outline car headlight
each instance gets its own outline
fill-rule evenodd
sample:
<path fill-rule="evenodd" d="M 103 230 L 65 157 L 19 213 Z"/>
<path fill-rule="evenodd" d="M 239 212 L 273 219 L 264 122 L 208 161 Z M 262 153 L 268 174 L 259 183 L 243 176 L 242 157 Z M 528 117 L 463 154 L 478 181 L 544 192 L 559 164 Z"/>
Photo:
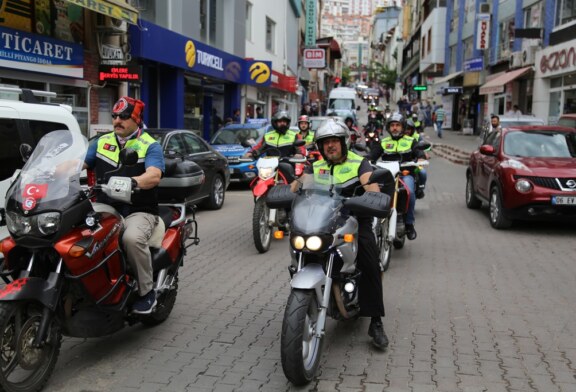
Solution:
<path fill-rule="evenodd" d="M 29 234 L 46 235 L 50 235 L 55 233 L 59 230 L 61 213 L 57 212 L 49 212 L 27 217 L 9 211 L 6 216 L 7 226 L 10 233 L 19 236 Z"/>
<path fill-rule="evenodd" d="M 239 158 L 239 162 L 252 162 L 255 160 L 252 158 Z"/>
<path fill-rule="evenodd" d="M 298 250 L 302 250 L 303 249 L 305 245 L 305 241 L 303 237 L 301 236 L 294 236 L 292 239 L 292 244 L 294 249 Z"/>
<path fill-rule="evenodd" d="M 524 179 L 518 179 L 515 184 L 515 188 L 518 192 L 523 193 L 527 193 L 531 191 L 533 187 L 531 183 L 528 180 Z"/>
<path fill-rule="evenodd" d="M 310 236 L 306 241 L 306 246 L 309 250 L 314 251 L 315 251 L 319 250 L 322 246 L 322 240 L 320 237 L 316 236 Z"/>
<path fill-rule="evenodd" d="M 266 180 L 274 176 L 274 169 L 272 168 L 260 168 L 259 171 L 259 176 L 262 180 Z"/>

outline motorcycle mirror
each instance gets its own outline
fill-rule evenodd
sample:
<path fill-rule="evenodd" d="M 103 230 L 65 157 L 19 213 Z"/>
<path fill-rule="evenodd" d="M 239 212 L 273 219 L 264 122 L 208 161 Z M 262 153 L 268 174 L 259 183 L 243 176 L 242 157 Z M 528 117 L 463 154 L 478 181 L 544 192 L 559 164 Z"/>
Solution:
<path fill-rule="evenodd" d="M 306 141 L 302 139 L 301 139 L 294 141 L 294 146 L 299 147 L 304 146 L 306 143 Z"/>
<path fill-rule="evenodd" d="M 137 164 L 138 160 L 138 154 L 135 150 L 130 148 L 121 149 L 119 159 L 120 157 L 120 162 L 125 166 L 133 166 Z"/>
<path fill-rule="evenodd" d="M 415 149 L 421 150 L 423 151 L 428 149 L 432 146 L 431 145 L 429 142 L 421 141 L 416 144 Z"/>
<path fill-rule="evenodd" d="M 23 162 L 27 162 L 27 161 L 30 157 L 33 151 L 33 150 L 32 146 L 26 143 L 24 143 L 20 145 L 19 150 L 21 156 L 23 160 Z"/>
<path fill-rule="evenodd" d="M 377 169 L 372 172 L 372 173 L 369 178 L 369 184 L 376 183 L 384 183 L 389 176 L 389 171 L 385 169 Z"/>

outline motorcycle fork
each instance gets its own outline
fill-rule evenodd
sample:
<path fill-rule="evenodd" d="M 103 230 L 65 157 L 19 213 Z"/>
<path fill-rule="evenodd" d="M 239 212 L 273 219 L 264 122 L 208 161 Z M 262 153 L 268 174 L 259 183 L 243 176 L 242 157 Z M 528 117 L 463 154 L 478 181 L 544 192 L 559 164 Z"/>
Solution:
<path fill-rule="evenodd" d="M 329 305 L 332 287 L 332 279 L 331 277 L 333 266 L 334 253 L 331 253 L 326 267 L 326 278 L 321 300 L 320 305 L 320 311 L 319 313 L 316 331 L 316 335 L 319 339 L 324 335 L 325 331 L 325 326 L 327 314 L 328 307 Z"/>
<path fill-rule="evenodd" d="M 267 222 L 269 226 L 276 226 L 276 220 L 277 210 L 275 209 L 270 209 L 269 212 L 268 222 Z"/>

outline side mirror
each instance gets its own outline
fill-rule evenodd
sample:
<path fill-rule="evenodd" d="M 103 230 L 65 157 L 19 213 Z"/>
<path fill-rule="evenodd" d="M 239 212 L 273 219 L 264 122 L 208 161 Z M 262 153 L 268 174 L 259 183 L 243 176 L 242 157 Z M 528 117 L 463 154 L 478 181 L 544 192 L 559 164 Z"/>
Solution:
<path fill-rule="evenodd" d="M 130 148 L 127 148 L 120 151 L 120 155 L 119 158 L 122 165 L 127 166 L 133 166 L 137 164 L 138 160 L 138 153 L 134 150 Z"/>
<path fill-rule="evenodd" d="M 302 139 L 299 139 L 295 141 L 294 144 L 295 147 L 300 147 L 305 145 L 306 143 L 306 141 Z"/>
<path fill-rule="evenodd" d="M 480 153 L 484 155 L 494 155 L 495 151 L 494 147 L 491 145 L 482 145 L 480 148 Z"/>
<path fill-rule="evenodd" d="M 427 150 L 431 147 L 431 144 L 429 142 L 423 141 L 421 141 L 416 144 L 415 149 L 420 150 L 422 151 Z"/>
<path fill-rule="evenodd" d="M 33 147 L 26 143 L 24 143 L 19 146 L 19 151 L 22 158 L 23 162 L 27 162 L 27 161 L 30 157 L 33 151 Z"/>

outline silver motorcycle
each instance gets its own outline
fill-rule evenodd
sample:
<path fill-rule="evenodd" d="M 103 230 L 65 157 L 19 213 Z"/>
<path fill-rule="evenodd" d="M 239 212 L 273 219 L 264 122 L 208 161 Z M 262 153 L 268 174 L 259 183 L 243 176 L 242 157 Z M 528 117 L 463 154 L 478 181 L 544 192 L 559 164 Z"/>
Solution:
<path fill-rule="evenodd" d="M 319 364 L 327 316 L 339 320 L 356 319 L 359 315 L 360 309 L 358 299 L 358 279 L 361 273 L 356 267 L 359 223 L 355 215 L 384 217 L 389 215 L 390 196 L 382 193 L 367 192 L 360 196 L 344 197 L 327 174 L 316 180 L 308 175 L 301 190 L 294 195 L 287 186 L 276 186 L 268 193 L 267 202 L 270 208 L 285 208 L 292 205 L 290 243 L 292 263 L 289 269 L 291 276 L 291 290 L 284 314 L 281 339 L 281 362 L 286 377 L 295 385 L 305 385 L 314 378 Z M 385 171 L 377 170 L 370 176 L 370 183 L 382 182 Z"/>

